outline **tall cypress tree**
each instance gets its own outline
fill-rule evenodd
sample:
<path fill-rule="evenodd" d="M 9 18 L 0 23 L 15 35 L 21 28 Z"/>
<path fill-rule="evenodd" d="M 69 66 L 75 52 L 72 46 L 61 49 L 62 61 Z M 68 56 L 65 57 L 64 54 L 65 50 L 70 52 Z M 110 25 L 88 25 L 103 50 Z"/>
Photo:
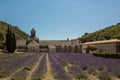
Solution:
<path fill-rule="evenodd" d="M 8 28 L 6 36 L 6 48 L 8 52 L 9 53 L 13 53 L 15 51 L 16 47 L 16 41 L 15 34 L 9 29 L 9 25 Z"/>
<path fill-rule="evenodd" d="M 16 42 L 15 35 L 16 34 L 12 33 L 12 46 L 13 44 L 12 52 L 14 52 L 16 48 Z"/>
<path fill-rule="evenodd" d="M 9 44 L 10 40 L 10 34 L 9 25 L 8 28 L 6 35 L 6 48 L 8 52 L 10 49 L 10 42 Z"/>

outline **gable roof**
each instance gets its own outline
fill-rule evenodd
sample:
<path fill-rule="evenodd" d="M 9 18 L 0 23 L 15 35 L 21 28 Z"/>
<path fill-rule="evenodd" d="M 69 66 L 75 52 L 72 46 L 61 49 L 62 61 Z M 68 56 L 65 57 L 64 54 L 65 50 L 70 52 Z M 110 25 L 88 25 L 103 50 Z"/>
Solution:
<path fill-rule="evenodd" d="M 28 44 L 26 45 L 28 46 L 39 46 L 39 44 L 34 40 L 33 40 Z"/>

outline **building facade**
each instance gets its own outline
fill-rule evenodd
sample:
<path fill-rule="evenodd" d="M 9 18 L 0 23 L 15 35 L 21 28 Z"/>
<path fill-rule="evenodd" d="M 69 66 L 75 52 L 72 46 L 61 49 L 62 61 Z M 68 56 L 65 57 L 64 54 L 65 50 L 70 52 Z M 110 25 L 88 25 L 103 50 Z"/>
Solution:
<path fill-rule="evenodd" d="M 86 50 L 88 46 L 91 47 L 98 49 L 96 51 L 110 53 L 120 53 L 120 40 L 116 39 L 109 39 L 111 40 L 107 40 L 99 41 L 89 42 L 83 43 L 82 48 L 83 53 L 86 53 Z"/>
<path fill-rule="evenodd" d="M 70 52 L 70 50 L 69 51 L 68 48 L 71 49 L 71 53 L 72 52 L 82 52 L 82 48 L 81 45 L 80 45 L 78 40 L 67 40 L 69 39 L 65 40 L 39 40 L 38 36 L 37 38 L 36 36 L 36 32 L 33 28 L 31 31 L 31 33 L 30 37 L 26 40 L 17 40 L 17 51 L 22 52 L 26 51 L 27 52 L 57 52 L 58 47 L 56 46 L 60 46 L 61 48 L 59 52 Z M 63 49 L 66 48 L 67 50 Z M 76 49 L 77 47 L 77 51 Z M 71 48 L 70 47 L 71 45 Z"/>
<path fill-rule="evenodd" d="M 31 36 L 26 40 L 17 40 L 17 51 L 20 52 L 25 52 L 23 51 L 30 52 L 39 52 L 40 50 L 39 38 L 36 37 L 36 32 L 33 28 L 31 31 Z"/>

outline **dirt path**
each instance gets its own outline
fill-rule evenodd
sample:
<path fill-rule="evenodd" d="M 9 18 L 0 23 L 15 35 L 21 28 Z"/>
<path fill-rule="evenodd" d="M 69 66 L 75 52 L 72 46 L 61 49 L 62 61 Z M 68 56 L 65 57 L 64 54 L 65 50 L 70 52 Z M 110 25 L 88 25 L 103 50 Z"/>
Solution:
<path fill-rule="evenodd" d="M 48 53 L 46 54 L 47 64 L 47 74 L 46 72 L 45 76 L 43 80 L 55 80 L 53 76 L 51 71 L 50 62 L 48 57 Z"/>
<path fill-rule="evenodd" d="M 34 67 L 29 73 L 25 80 L 31 80 L 32 74 L 38 67 L 40 62 L 41 62 L 41 60 L 45 54 L 44 52 L 42 55 L 43 56 L 40 56 L 37 62 Z"/>

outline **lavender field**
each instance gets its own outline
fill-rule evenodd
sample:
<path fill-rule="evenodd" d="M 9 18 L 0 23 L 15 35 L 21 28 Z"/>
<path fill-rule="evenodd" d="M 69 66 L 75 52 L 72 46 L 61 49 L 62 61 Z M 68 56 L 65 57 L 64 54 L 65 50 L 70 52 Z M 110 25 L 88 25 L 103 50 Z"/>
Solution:
<path fill-rule="evenodd" d="M 6 53 L 8 54 L 0 54 L 0 80 L 120 80 L 120 61 L 119 59 L 115 59 L 105 58 L 95 57 L 89 54 L 75 53 L 28 53 L 10 54 Z"/>

